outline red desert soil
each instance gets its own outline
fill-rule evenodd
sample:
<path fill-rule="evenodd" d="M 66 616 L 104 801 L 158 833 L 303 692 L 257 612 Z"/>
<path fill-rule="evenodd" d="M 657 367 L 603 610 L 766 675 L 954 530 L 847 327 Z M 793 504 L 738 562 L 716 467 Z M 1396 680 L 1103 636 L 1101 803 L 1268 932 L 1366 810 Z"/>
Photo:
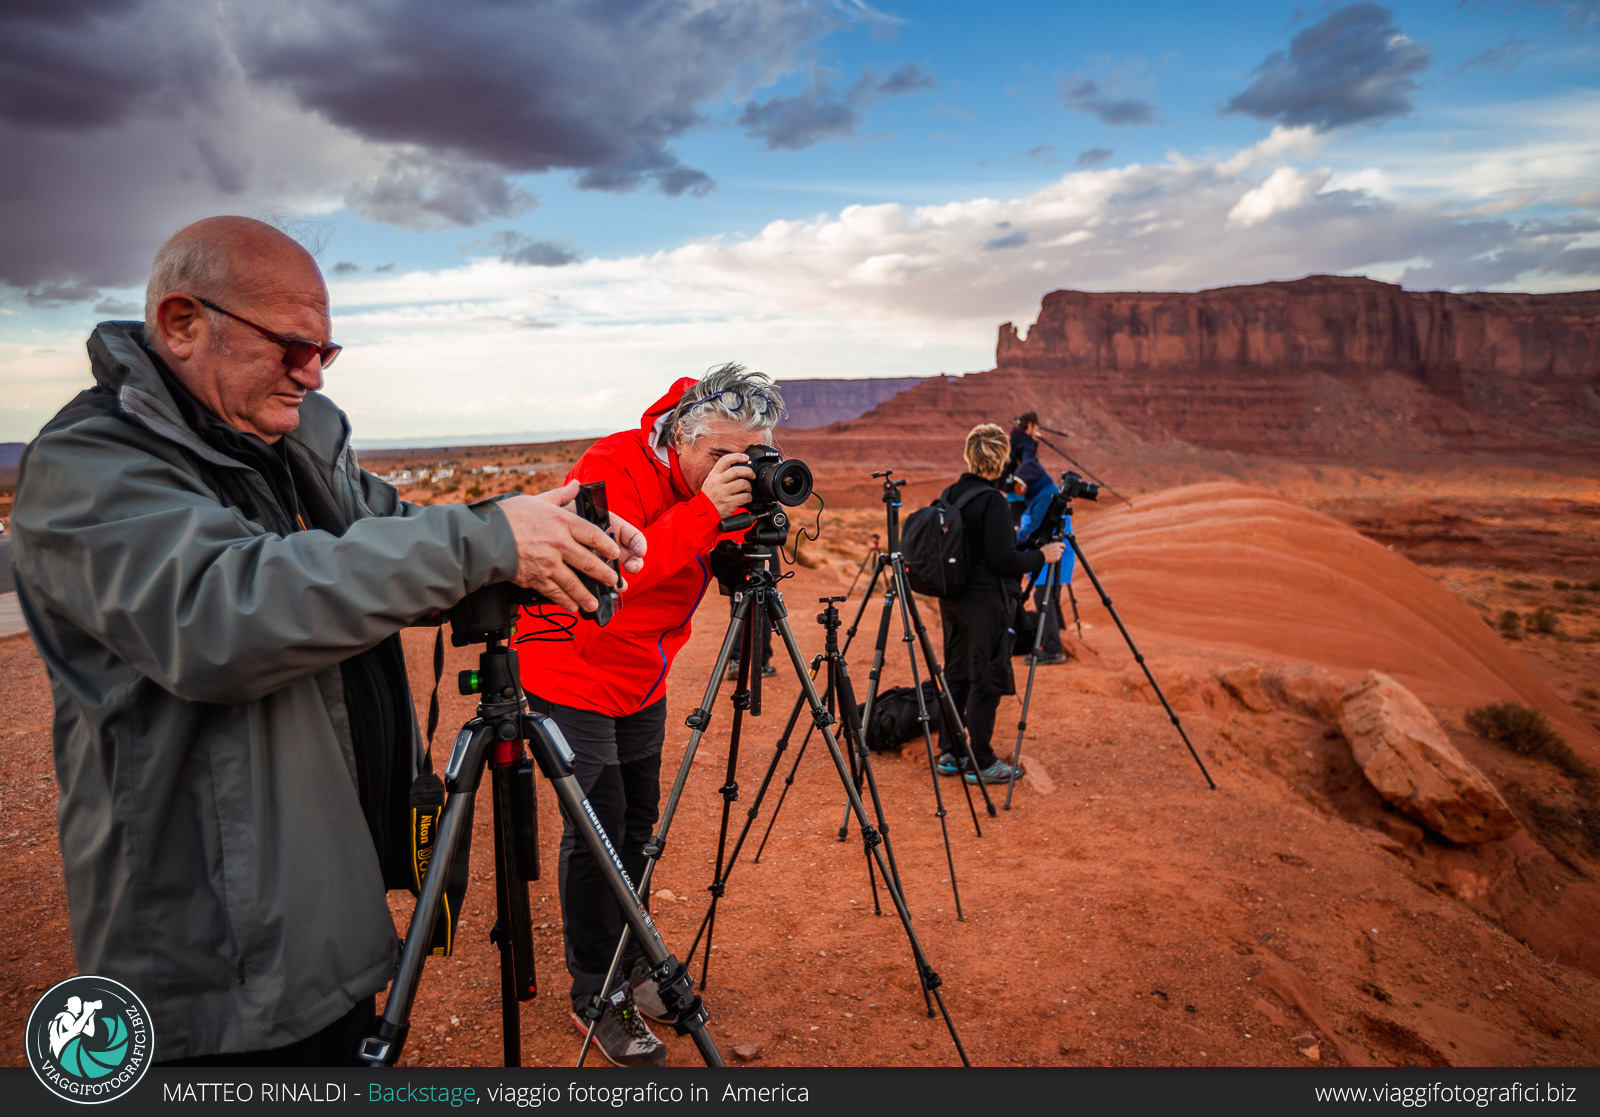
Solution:
<path fill-rule="evenodd" d="M 1213 484 L 1143 496 L 1135 509 L 1086 508 L 1078 526 L 1091 558 L 1220 787 L 1209 791 L 1088 585 L 1079 578 L 1085 637 L 1074 663 L 1040 670 L 1014 809 L 975 828 L 959 785 L 942 781 L 965 921 L 957 921 L 922 743 L 875 765 L 916 925 L 973 1062 L 985 1064 L 1303 1064 L 1294 1036 L 1316 1035 L 1323 1063 L 1580 1065 L 1600 1058 L 1600 966 L 1591 932 L 1600 920 L 1595 857 L 1539 810 L 1572 794 L 1553 767 L 1508 753 L 1462 729 L 1462 707 L 1508 697 L 1542 708 L 1583 757 L 1600 762 L 1596 735 L 1470 607 L 1405 559 L 1330 518 L 1267 492 Z M 952 1065 L 958 1059 L 941 1022 L 927 1019 L 899 922 L 874 914 L 859 843 L 837 841 L 842 799 L 837 776 L 813 741 L 761 863 L 737 866 L 721 909 L 706 998 L 722 1049 L 753 1043 L 763 1065 Z M 1461 751 L 1502 789 L 1525 829 L 1490 846 L 1455 847 L 1407 827 L 1364 781 L 1337 729 L 1289 708 L 1250 709 L 1215 675 L 1247 662 L 1265 669 L 1312 665 L 1351 680 L 1373 666 L 1392 674 L 1429 703 Z M 17 1066 L 25 1011 L 44 988 L 74 971 L 56 842 L 48 685 L 26 636 L 0 641 L 0 677 L 10 701 L 0 736 L 0 791 L 8 805 L 1 983 L 3 1061 Z M 428 1065 L 499 1064 L 498 960 L 486 938 L 493 898 L 487 809 L 478 812 L 473 876 L 458 957 L 427 965 L 407 1058 Z M 655 885 L 654 912 L 672 948 L 684 952 L 707 902 L 731 712 L 724 686 Z M 843 590 L 882 511 L 864 483 L 825 518 L 826 534 L 782 588 L 806 655 L 821 647 L 815 598 Z M 567 1017 L 553 870 L 532 887 L 541 995 L 523 1009 L 525 1063 L 570 1065 L 577 1041 Z M 667 771 L 675 767 L 725 623 L 726 599 L 709 594 L 671 678 Z M 796 689 L 786 666 L 742 740 L 735 826 L 748 807 Z M 426 704 L 431 630 L 406 633 L 418 705 Z M 865 687 L 875 607 L 851 656 L 854 680 Z M 468 699 L 445 693 L 442 744 L 471 711 Z M 542 849 L 553 860 L 556 805 L 541 789 Z M 1012 747 L 1019 704 L 1003 704 L 996 745 Z M 901 645 L 893 644 L 886 683 L 909 681 Z M 689 1041 L 668 1037 L 674 1065 L 699 1061 Z M 450 649 L 445 680 L 470 663 L 469 652 Z M 402 892 L 392 902 L 402 927 L 412 904 Z M 923 613 L 938 639 L 934 602 Z"/>

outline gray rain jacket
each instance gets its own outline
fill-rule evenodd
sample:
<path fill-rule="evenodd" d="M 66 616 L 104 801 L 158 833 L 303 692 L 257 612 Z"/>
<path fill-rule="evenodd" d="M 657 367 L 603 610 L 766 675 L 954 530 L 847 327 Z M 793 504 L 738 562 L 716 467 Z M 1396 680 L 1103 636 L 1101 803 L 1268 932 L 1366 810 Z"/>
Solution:
<path fill-rule="evenodd" d="M 23 457 L 14 512 L 16 587 L 25 617 L 51 679 L 61 847 L 76 956 L 81 971 L 120 979 L 145 1001 L 153 1015 L 157 1059 L 268 1049 L 314 1034 L 387 984 L 398 947 L 378 859 L 361 807 L 339 663 L 485 584 L 512 577 L 518 564 L 515 541 L 504 515 L 488 506 L 413 506 L 355 463 L 346 416 L 321 394 L 308 393 L 287 449 L 308 463 L 352 526 L 339 538 L 320 529 L 294 533 L 261 475 L 209 447 L 184 425 L 135 323 L 102 323 L 87 343 L 97 386 L 78 395 L 42 430 Z"/>

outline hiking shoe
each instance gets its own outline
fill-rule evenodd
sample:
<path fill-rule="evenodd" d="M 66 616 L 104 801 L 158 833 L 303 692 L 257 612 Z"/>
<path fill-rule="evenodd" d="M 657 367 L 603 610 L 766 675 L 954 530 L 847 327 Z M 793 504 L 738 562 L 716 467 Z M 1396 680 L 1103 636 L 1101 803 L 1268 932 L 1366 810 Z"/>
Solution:
<path fill-rule="evenodd" d="M 640 1015 L 648 1020 L 664 1024 L 671 1024 L 674 1018 L 662 1000 L 657 982 L 651 977 L 649 964 L 642 960 L 635 964 L 630 977 L 630 984 L 635 1005 Z"/>
<path fill-rule="evenodd" d="M 664 1043 L 651 1031 L 638 1011 L 630 989 L 625 986 L 611 996 L 595 1028 L 593 1046 L 613 1065 L 621 1067 L 661 1067 L 667 1064 L 667 1049 Z M 580 1033 L 587 1034 L 589 1022 L 575 1010 L 570 1017 Z"/>
<path fill-rule="evenodd" d="M 770 663 L 762 667 L 761 672 L 762 677 L 775 677 L 778 673 L 778 669 Z"/>
<path fill-rule="evenodd" d="M 738 659 L 729 659 L 727 670 L 725 677 L 725 681 L 737 681 L 739 676 L 740 662 Z"/>
<path fill-rule="evenodd" d="M 1069 657 L 1063 652 L 1058 652 L 1050 655 L 1042 655 L 1037 659 L 1037 664 L 1046 666 L 1063 664 L 1067 662 Z"/>
<path fill-rule="evenodd" d="M 976 774 L 969 772 L 965 775 L 966 781 L 971 784 L 982 782 L 986 784 L 997 784 L 1008 783 L 1012 777 L 1013 769 L 1010 764 L 997 758 L 989 765 L 979 770 Z M 1020 763 L 1015 770 L 1016 777 L 1020 778 L 1026 773 Z"/>
<path fill-rule="evenodd" d="M 964 759 L 958 763 L 957 758 L 951 753 L 942 753 L 937 760 L 936 767 L 937 773 L 942 776 L 957 776 L 966 763 Z"/>

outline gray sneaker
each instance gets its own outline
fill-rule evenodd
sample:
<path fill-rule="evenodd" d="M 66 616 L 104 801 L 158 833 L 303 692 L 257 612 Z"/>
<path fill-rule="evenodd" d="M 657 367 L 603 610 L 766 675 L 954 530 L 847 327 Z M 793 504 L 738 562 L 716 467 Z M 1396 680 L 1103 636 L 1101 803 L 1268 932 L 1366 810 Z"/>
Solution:
<path fill-rule="evenodd" d="M 629 989 L 625 986 L 612 995 L 595 1028 L 593 1046 L 613 1065 L 621 1067 L 660 1067 L 667 1065 L 667 1047 L 651 1031 L 639 1013 Z M 580 1033 L 588 1033 L 588 1021 L 576 1011 L 570 1016 Z"/>
<path fill-rule="evenodd" d="M 630 984 L 635 1005 L 639 1013 L 648 1020 L 664 1024 L 672 1024 L 673 1017 L 661 998 L 659 988 L 655 980 L 651 977 L 649 964 L 642 960 L 635 964 L 630 976 Z"/>

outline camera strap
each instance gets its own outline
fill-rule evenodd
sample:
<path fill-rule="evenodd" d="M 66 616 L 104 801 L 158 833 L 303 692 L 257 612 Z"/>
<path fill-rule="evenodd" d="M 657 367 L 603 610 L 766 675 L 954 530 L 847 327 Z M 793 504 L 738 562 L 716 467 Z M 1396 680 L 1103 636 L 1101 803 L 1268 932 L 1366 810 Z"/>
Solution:
<path fill-rule="evenodd" d="M 410 789 L 411 889 L 414 895 L 419 894 L 423 880 L 431 868 L 446 796 L 445 784 L 433 770 L 431 752 L 440 714 L 438 692 L 444 666 L 443 628 L 437 631 L 433 658 L 434 683 L 429 706 L 426 749 L 422 762 L 422 770 L 414 780 Z M 468 801 L 465 806 L 461 840 L 457 844 L 442 902 L 441 918 L 436 921 L 428 952 L 435 957 L 448 957 L 453 951 L 456 929 L 467 884 L 474 802 Z"/>

